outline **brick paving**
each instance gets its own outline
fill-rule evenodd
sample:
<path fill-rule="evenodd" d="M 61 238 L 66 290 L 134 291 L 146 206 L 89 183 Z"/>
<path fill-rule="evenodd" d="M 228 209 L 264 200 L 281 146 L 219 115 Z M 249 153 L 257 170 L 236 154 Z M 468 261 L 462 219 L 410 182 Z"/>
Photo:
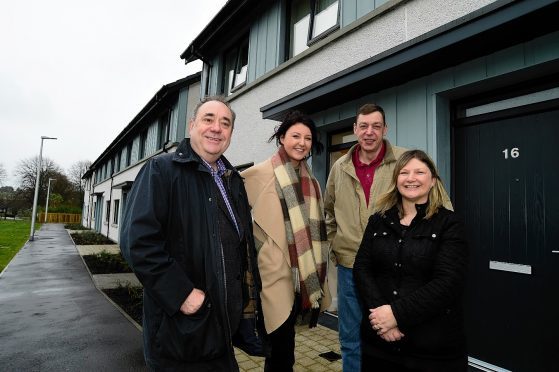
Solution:
<path fill-rule="evenodd" d="M 318 355 L 323 353 L 332 351 L 339 354 L 340 350 L 337 332 L 319 324 L 317 327 L 310 329 L 306 326 L 300 326 L 296 328 L 296 340 L 295 363 L 294 372 L 321 371 L 342 371 L 342 364 L 340 359 L 332 362 Z M 264 358 L 249 356 L 240 350 L 236 349 L 236 357 L 241 371 L 246 372 L 259 372 L 263 371 L 264 365 Z"/>

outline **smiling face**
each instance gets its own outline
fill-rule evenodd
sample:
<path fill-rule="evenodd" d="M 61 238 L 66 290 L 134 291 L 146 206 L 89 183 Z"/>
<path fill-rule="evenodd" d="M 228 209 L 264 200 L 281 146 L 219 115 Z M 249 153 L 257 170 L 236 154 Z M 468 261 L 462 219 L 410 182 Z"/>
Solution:
<path fill-rule="evenodd" d="M 367 157 L 374 159 L 381 150 L 384 136 L 387 132 L 387 127 L 383 119 L 383 116 L 380 112 L 376 111 L 369 114 L 361 114 L 357 116 L 356 122 L 354 125 L 354 133 L 357 137 L 359 143 L 361 147 L 361 151 L 367 154 Z"/>
<path fill-rule="evenodd" d="M 189 125 L 190 137 L 190 142 L 193 149 L 197 154 L 209 163 L 213 165 L 226 150 L 230 144 L 233 127 L 232 113 L 226 105 L 218 101 L 208 101 L 199 107 L 196 117 L 190 121 Z"/>
<path fill-rule="evenodd" d="M 436 180 L 433 176 L 427 164 L 413 157 L 400 171 L 397 178 L 397 186 L 398 190 L 401 195 L 403 200 L 417 204 L 423 204 L 428 201 L 430 189 L 434 186 Z"/>
<path fill-rule="evenodd" d="M 296 123 L 289 128 L 284 135 L 279 138 L 283 146 L 293 165 L 296 166 L 309 154 L 312 146 L 312 137 L 311 130 L 305 125 L 301 123 Z"/>

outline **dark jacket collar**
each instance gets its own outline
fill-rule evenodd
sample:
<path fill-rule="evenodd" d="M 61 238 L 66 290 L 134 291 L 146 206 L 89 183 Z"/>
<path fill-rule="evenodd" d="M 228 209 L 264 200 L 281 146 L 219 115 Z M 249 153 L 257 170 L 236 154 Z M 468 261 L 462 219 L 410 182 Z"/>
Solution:
<path fill-rule="evenodd" d="M 415 209 L 416 207 L 417 214 L 412 221 L 412 224 L 417 221 L 424 219 L 425 215 L 426 215 L 426 211 L 428 204 L 428 202 L 421 204 L 415 204 Z M 398 207 L 397 205 L 394 205 L 391 209 L 386 212 L 386 214 L 391 220 L 395 222 L 399 222 L 400 220 L 399 212 Z"/>

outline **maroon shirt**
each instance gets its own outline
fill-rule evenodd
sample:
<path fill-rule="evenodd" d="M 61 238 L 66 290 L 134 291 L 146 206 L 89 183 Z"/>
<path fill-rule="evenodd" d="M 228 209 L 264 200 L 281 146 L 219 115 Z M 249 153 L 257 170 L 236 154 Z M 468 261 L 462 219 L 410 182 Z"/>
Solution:
<path fill-rule="evenodd" d="M 352 155 L 352 161 L 355 168 L 356 174 L 359 180 L 364 191 L 367 207 L 369 202 L 370 192 L 371 187 L 373 182 L 375 170 L 382 161 L 385 155 L 386 150 L 386 146 L 383 141 L 382 147 L 378 155 L 370 164 L 366 164 L 360 161 L 359 157 L 360 145 L 357 145 Z"/>

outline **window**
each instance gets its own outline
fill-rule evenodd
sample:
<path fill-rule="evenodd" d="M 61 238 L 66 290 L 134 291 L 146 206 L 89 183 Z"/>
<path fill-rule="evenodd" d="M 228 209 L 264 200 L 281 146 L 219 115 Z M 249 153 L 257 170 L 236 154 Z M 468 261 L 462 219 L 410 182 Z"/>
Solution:
<path fill-rule="evenodd" d="M 167 143 L 169 135 L 170 123 L 170 113 L 171 112 L 167 111 L 159 117 L 158 124 L 158 149 L 163 149 L 164 145 Z"/>
<path fill-rule="evenodd" d="M 340 157 L 344 155 L 349 151 L 350 147 L 357 143 L 357 138 L 354 133 L 353 129 L 348 129 L 340 132 L 334 133 L 330 135 L 328 151 L 329 156 L 328 161 L 329 162 L 328 169 L 330 170 L 332 166 Z"/>
<path fill-rule="evenodd" d="M 236 89 L 244 85 L 247 79 L 248 59 L 248 36 L 246 36 L 225 54 L 223 84 L 223 93 L 229 95 Z"/>
<path fill-rule="evenodd" d="M 106 201 L 105 219 L 105 223 L 107 223 L 109 222 L 110 208 L 110 201 Z"/>
<path fill-rule="evenodd" d="M 128 190 L 126 191 L 123 190 L 121 200 L 122 198 L 122 208 L 124 212 L 126 210 L 128 194 Z"/>
<path fill-rule="evenodd" d="M 146 154 L 147 138 L 148 132 L 149 131 L 145 130 L 141 133 L 140 137 L 139 150 L 139 160 L 144 158 L 144 157 Z"/>
<path fill-rule="evenodd" d="M 128 166 L 131 164 L 132 152 L 132 142 L 129 142 L 126 148 L 126 166 Z"/>
<path fill-rule="evenodd" d="M 309 45 L 325 36 L 339 27 L 339 0 L 294 0 L 291 2 L 290 13 L 289 37 L 290 43 L 289 57 L 292 57 L 304 51 Z"/>
<path fill-rule="evenodd" d="M 118 225 L 119 215 L 119 208 L 120 200 L 116 199 L 118 200 L 114 200 L 113 211 L 113 218 L 112 223 L 116 225 Z"/>
<path fill-rule="evenodd" d="M 120 151 L 115 155 L 114 168 L 114 173 L 116 173 L 120 171 L 121 161 L 121 153 Z"/>
<path fill-rule="evenodd" d="M 314 15 L 312 22 L 312 40 L 333 29 L 338 29 L 338 6 L 339 1 L 335 0 L 317 0 L 315 4 Z"/>

